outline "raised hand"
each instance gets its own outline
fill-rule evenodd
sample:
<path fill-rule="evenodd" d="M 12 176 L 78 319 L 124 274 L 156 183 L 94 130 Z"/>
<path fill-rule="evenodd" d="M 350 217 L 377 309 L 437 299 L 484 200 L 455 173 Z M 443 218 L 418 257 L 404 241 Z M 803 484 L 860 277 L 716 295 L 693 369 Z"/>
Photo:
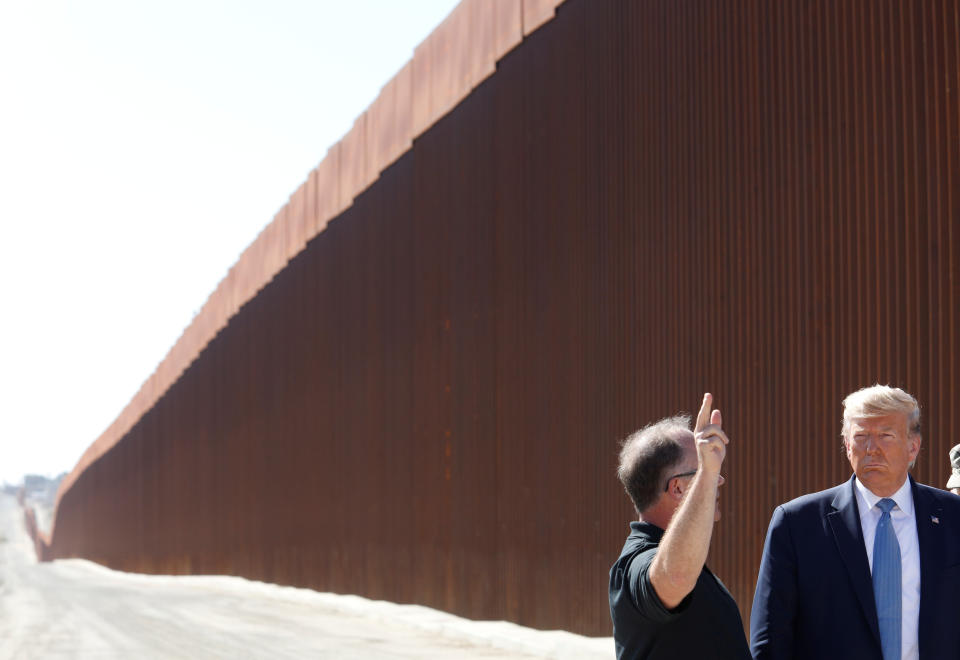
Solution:
<path fill-rule="evenodd" d="M 719 474 L 726 452 L 726 446 L 730 441 L 722 429 L 722 418 L 719 410 L 712 410 L 712 397 L 711 393 L 705 393 L 702 404 L 695 423 L 694 434 L 700 469 L 710 474 Z"/>

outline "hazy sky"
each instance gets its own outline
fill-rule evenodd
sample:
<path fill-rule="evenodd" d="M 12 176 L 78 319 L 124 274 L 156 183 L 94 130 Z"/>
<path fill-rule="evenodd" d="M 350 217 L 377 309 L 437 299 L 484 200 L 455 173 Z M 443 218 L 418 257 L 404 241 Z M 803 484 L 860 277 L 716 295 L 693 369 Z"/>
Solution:
<path fill-rule="evenodd" d="M 236 259 L 396 71 L 412 56 L 413 50 L 456 5 L 457 0 L 303 0 L 222 1 L 206 0 L 0 0 L 0 482 L 19 482 L 25 472 L 53 475 L 71 469 L 85 449 L 115 418 L 169 350 Z"/>

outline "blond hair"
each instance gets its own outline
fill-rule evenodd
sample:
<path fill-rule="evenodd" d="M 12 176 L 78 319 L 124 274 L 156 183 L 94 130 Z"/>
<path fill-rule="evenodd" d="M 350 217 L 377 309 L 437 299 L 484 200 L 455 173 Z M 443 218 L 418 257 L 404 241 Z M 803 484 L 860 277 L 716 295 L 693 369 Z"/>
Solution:
<path fill-rule="evenodd" d="M 917 400 L 911 395 L 902 389 L 885 385 L 876 384 L 856 391 L 847 396 L 843 402 L 844 411 L 843 416 L 842 434 L 845 438 L 849 430 L 851 421 L 856 418 L 875 417 L 900 413 L 906 416 L 908 433 L 912 435 L 920 435 L 920 409 Z"/>

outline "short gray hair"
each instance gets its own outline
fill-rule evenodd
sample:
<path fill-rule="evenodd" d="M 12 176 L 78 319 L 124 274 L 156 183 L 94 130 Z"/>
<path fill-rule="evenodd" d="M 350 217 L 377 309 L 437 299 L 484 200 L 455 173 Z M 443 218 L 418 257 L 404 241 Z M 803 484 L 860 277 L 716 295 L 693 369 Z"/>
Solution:
<path fill-rule="evenodd" d="M 908 433 L 912 435 L 920 435 L 920 409 L 917 400 L 911 395 L 902 389 L 885 385 L 876 384 L 856 391 L 847 396 L 843 402 L 844 411 L 843 416 L 842 434 L 845 438 L 849 430 L 851 421 L 856 418 L 873 417 L 900 413 L 906 415 Z"/>
<path fill-rule="evenodd" d="M 655 503 L 659 497 L 665 472 L 676 466 L 683 460 L 684 446 L 681 442 L 682 435 L 690 433 L 691 416 L 687 414 L 679 414 L 647 425 L 624 440 L 619 457 L 618 477 L 632 501 L 637 512 L 641 513 Z"/>

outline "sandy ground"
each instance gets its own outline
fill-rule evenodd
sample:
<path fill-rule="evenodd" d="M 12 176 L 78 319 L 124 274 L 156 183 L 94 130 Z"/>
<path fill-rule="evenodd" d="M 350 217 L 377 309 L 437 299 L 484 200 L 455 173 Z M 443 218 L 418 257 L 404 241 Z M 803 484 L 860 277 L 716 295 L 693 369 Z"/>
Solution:
<path fill-rule="evenodd" d="M 587 638 L 560 631 L 542 632 L 503 622 L 475 622 L 418 606 L 402 605 L 253 582 L 235 577 L 213 576 L 168 577 L 120 573 L 83 560 L 63 560 L 39 565 L 23 528 L 21 511 L 13 497 L 0 494 L 0 660 L 12 659 L 241 658 L 435 659 L 610 658 L 613 654 L 612 638 Z"/>

